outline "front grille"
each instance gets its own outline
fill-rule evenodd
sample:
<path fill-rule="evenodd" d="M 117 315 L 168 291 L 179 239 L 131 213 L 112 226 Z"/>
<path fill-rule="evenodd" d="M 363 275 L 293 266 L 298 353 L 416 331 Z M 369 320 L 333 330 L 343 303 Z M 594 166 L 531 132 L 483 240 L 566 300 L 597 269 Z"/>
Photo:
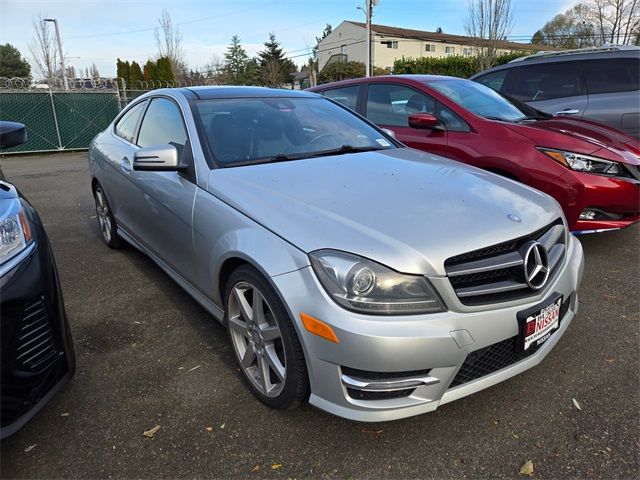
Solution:
<path fill-rule="evenodd" d="M 524 298 L 537 292 L 528 285 L 524 277 L 524 250 L 526 245 L 533 241 L 539 242 L 545 247 L 548 256 L 550 272 L 547 283 L 552 280 L 562 263 L 566 250 L 565 240 L 566 234 L 563 220 L 559 219 L 551 224 L 526 236 L 449 258 L 445 263 L 445 268 L 451 284 L 461 302 L 466 305 L 482 305 L 490 303 L 502 302 Z"/>
<path fill-rule="evenodd" d="M 24 309 L 18 337 L 16 352 L 17 368 L 32 372 L 39 372 L 47 368 L 58 357 L 58 353 L 55 347 L 51 328 L 45 306 L 41 299 L 30 304 Z"/>
<path fill-rule="evenodd" d="M 518 335 L 502 341 L 472 352 L 468 354 L 462 366 L 456 375 L 449 388 L 455 387 L 480 378 L 512 365 L 517 362 L 522 360 L 536 352 L 538 348 L 532 347 L 525 351 L 521 347 Z M 559 314 L 561 322 L 568 310 L 571 302 L 571 296 L 565 300 L 561 306 Z"/>

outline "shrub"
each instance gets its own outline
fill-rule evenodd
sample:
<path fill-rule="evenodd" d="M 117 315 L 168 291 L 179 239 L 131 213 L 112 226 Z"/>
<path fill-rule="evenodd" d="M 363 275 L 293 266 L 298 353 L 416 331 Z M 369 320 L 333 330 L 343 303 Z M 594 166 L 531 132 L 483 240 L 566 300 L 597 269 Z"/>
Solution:
<path fill-rule="evenodd" d="M 404 58 L 398 59 L 394 62 L 393 69 L 393 74 L 422 74 L 443 75 L 467 78 L 479 72 L 478 62 L 475 57 L 465 57 L 457 55 L 442 58 L 422 57 L 417 59 L 411 58 Z M 494 64 L 500 65 L 530 53 L 525 51 L 519 51 L 499 55 Z"/>

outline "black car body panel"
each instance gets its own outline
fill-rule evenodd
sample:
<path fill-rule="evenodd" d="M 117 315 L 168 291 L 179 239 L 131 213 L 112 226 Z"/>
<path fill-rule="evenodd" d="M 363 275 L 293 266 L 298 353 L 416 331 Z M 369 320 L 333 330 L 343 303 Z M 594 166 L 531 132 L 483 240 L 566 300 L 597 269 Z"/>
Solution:
<path fill-rule="evenodd" d="M 57 270 L 49 241 L 37 212 L 13 186 L 0 179 L 0 208 L 3 202 L 20 202 L 28 219 L 35 241 L 24 258 L 0 277 L 0 336 L 1 340 L 0 429 L 0 438 L 4 438 L 14 433 L 33 417 L 75 373 L 75 355 L 61 291 Z"/>

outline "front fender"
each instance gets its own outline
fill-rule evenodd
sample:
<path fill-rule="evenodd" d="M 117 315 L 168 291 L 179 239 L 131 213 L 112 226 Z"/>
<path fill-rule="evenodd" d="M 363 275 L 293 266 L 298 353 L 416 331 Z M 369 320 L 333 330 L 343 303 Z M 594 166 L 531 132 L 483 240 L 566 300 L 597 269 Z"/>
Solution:
<path fill-rule="evenodd" d="M 195 257 L 203 260 L 195 266 L 198 284 L 202 291 L 207 293 L 218 306 L 222 307 L 220 278 L 224 268 L 231 261 L 241 261 L 248 262 L 261 272 L 265 277 L 269 278 L 303 268 L 309 265 L 309 260 L 305 253 L 282 238 L 207 192 L 199 190 L 196 198 L 193 221 Z"/>

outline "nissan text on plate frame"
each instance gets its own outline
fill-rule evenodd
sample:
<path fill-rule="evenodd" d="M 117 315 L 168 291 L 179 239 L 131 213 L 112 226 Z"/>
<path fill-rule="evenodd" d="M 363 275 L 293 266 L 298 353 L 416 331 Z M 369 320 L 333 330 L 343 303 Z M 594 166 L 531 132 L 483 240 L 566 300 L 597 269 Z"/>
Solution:
<path fill-rule="evenodd" d="M 370 123 L 336 103 L 311 93 L 244 87 L 158 89 L 135 100 L 92 143 L 89 153 L 90 174 L 102 239 L 114 249 L 126 240 L 151 258 L 226 327 L 244 380 L 257 399 L 277 409 L 291 408 L 305 401 L 338 416 L 364 421 L 383 421 L 419 414 L 488 387 L 537 365 L 557 343 L 577 313 L 577 291 L 584 270 L 581 244 L 569 233 L 561 208 L 551 197 L 514 181 L 450 160 L 407 148 Z"/>

